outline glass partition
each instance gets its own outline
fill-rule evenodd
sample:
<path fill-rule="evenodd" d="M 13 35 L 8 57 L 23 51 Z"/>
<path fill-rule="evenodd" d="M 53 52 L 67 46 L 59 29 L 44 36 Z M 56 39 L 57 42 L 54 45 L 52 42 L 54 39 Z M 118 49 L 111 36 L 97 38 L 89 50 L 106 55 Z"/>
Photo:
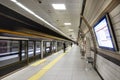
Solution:
<path fill-rule="evenodd" d="M 19 50 L 19 41 L 7 40 L 0 40 L 0 67 L 3 66 L 13 63 L 19 61 L 19 54 L 18 56 Z"/>
<path fill-rule="evenodd" d="M 33 41 L 29 41 L 28 44 L 28 56 L 31 57 L 34 55 L 34 42 Z"/>
<path fill-rule="evenodd" d="M 36 55 L 40 54 L 40 50 L 41 44 L 38 40 L 36 43 Z"/>

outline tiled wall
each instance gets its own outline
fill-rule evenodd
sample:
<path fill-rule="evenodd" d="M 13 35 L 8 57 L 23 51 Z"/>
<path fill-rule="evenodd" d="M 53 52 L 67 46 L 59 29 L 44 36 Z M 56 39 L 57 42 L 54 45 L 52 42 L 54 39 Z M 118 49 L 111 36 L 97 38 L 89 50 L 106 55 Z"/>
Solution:
<path fill-rule="evenodd" d="M 100 73 L 104 80 L 120 80 L 120 66 L 117 65 L 110 61 L 99 55 L 97 55 L 97 61 L 96 62 L 97 66 L 96 64 L 98 72 Z M 109 13 L 110 15 L 110 16 L 113 26 L 115 32 L 115 36 L 116 36 L 119 48 L 120 50 L 120 3 L 116 8 Z M 118 56 L 120 56 L 119 54 Z"/>
<path fill-rule="evenodd" d="M 97 62 L 96 60 L 97 68 L 98 72 L 100 73 L 104 80 L 120 80 L 120 66 L 117 65 L 106 59 L 101 56 L 97 55 Z"/>
<path fill-rule="evenodd" d="M 103 78 L 105 80 L 120 80 L 120 66 L 110 61 L 102 56 L 98 55 L 97 54 L 96 63 L 96 67 L 98 71 Z M 116 8 L 115 8 L 109 13 L 110 17 L 113 27 L 114 31 L 115 31 L 115 35 L 117 40 L 117 43 L 120 50 L 120 3 Z M 93 47 L 93 44 L 91 36 L 89 32 L 86 34 L 86 38 L 87 37 L 90 39 L 91 47 Z M 120 56 L 120 51 L 117 53 L 115 54 L 119 56 Z M 94 56 L 94 52 L 91 51 L 91 55 Z M 104 50 L 104 55 L 106 53 Z"/>
<path fill-rule="evenodd" d="M 111 11 L 110 16 L 112 23 L 115 33 L 116 36 L 119 49 L 120 49 L 120 3 L 115 9 Z"/>

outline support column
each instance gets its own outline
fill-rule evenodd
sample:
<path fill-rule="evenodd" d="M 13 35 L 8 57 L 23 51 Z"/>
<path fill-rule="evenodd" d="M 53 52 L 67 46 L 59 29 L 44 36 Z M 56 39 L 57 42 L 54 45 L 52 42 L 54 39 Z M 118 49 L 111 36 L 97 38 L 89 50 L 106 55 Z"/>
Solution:
<path fill-rule="evenodd" d="M 43 39 L 41 42 L 41 60 L 43 57 Z"/>
<path fill-rule="evenodd" d="M 29 62 L 29 58 L 28 54 L 29 56 L 28 49 L 28 41 L 26 41 L 25 44 L 25 54 L 27 61 L 27 65 Z"/>
<path fill-rule="evenodd" d="M 33 41 L 33 45 L 34 53 L 34 59 L 35 61 L 36 51 L 36 41 Z"/>
<path fill-rule="evenodd" d="M 9 42 L 7 39 L 7 52 L 11 52 L 11 48 L 12 46 L 11 45 L 12 41 L 10 40 Z"/>
<path fill-rule="evenodd" d="M 19 44 L 19 61 L 22 61 L 22 41 L 20 39 Z"/>

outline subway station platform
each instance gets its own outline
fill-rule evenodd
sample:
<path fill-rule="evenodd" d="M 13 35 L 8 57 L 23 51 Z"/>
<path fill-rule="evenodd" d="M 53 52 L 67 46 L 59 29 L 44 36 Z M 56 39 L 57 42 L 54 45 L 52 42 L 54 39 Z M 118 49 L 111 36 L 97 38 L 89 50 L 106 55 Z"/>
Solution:
<path fill-rule="evenodd" d="M 63 51 L 60 51 L 49 56 L 48 57 L 30 64 L 27 66 L 8 75 L 1 79 L 4 80 L 101 80 L 101 79 L 97 73 L 92 67 L 93 66 L 89 66 L 85 65 L 87 64 L 85 60 L 86 59 L 81 59 L 80 48 L 78 46 L 74 45 L 73 46 L 68 48 L 64 54 Z"/>

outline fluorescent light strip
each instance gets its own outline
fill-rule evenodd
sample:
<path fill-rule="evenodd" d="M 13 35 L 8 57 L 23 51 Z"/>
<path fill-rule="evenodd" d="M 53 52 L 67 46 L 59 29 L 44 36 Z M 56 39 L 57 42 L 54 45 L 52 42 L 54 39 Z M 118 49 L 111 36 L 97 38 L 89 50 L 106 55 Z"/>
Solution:
<path fill-rule="evenodd" d="M 66 10 L 65 4 L 52 4 L 53 8 L 57 10 Z"/>
<path fill-rule="evenodd" d="M 22 38 L 10 37 L 0 36 L 0 39 L 5 39 L 9 40 L 7 39 L 18 40 L 30 40 L 27 38 Z"/>
<path fill-rule="evenodd" d="M 42 18 L 36 14 L 31 10 L 16 0 L 10 0 L 13 2 L 18 5 L 18 6 L 22 8 L 28 12 L 33 15 L 37 18 L 49 25 L 49 26 L 53 28 L 62 34 L 67 37 L 70 38 L 66 35 L 64 34 L 66 33 L 64 33 L 52 25 Z"/>
<path fill-rule="evenodd" d="M 71 23 L 64 23 L 64 25 L 71 25 Z"/>

